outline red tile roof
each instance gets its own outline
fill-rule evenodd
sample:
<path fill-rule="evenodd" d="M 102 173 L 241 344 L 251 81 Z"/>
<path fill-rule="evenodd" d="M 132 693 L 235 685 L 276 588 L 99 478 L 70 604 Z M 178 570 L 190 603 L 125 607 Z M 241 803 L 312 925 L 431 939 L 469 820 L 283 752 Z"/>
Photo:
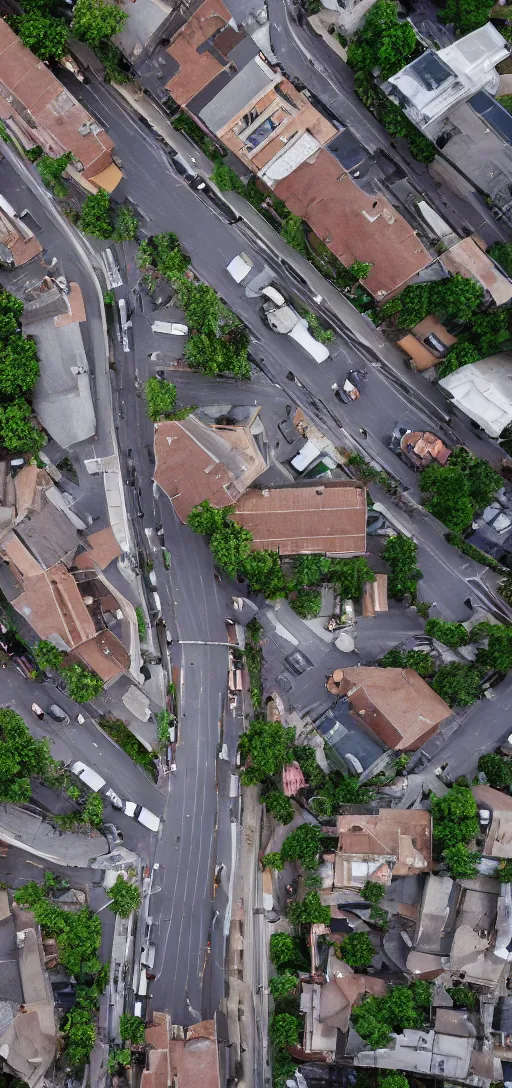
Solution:
<path fill-rule="evenodd" d="M 360 189 L 328 150 L 321 149 L 315 158 L 304 163 L 276 185 L 275 194 L 286 203 L 291 212 L 302 217 L 345 266 L 350 267 L 355 260 L 372 263 L 373 267 L 364 285 L 377 298 L 381 298 L 398 288 L 432 261 L 412 228 L 390 203 L 381 196 L 370 197 Z"/>
<path fill-rule="evenodd" d="M 212 79 L 222 71 L 223 67 L 208 50 L 198 53 L 198 49 L 217 31 L 226 26 L 232 15 L 220 0 L 205 0 L 174 37 L 167 51 L 179 65 L 179 72 L 169 80 L 165 87 L 171 95 L 180 105 L 184 105 L 203 89 Z"/>
<path fill-rule="evenodd" d="M 97 134 L 91 132 L 82 136 L 78 130 L 83 124 L 94 120 L 91 116 L 61 84 L 46 65 L 25 48 L 17 36 L 4 20 L 0 18 L 0 116 L 5 117 L 13 116 L 15 120 L 24 121 L 23 112 L 28 110 L 36 122 L 54 141 L 53 149 L 44 149 L 57 155 L 68 149 L 84 166 L 84 176 L 89 177 L 108 166 L 111 161 L 112 140 L 102 128 Z M 37 128 L 33 138 L 38 139 Z M 26 121 L 23 129 L 27 131 Z"/>
<path fill-rule="evenodd" d="M 249 491 L 237 501 L 233 519 L 253 533 L 253 550 L 274 549 L 282 554 L 325 553 L 348 556 L 363 553 L 366 547 L 366 491 L 360 484 L 350 481 L 334 481 L 313 486 L 301 486 Z"/>

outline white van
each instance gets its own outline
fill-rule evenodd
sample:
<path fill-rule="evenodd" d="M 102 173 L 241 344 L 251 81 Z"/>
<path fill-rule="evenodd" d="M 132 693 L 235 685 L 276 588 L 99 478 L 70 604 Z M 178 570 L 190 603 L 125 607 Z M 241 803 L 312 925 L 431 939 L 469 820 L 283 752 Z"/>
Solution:
<path fill-rule="evenodd" d="M 308 323 L 306 319 L 300 319 L 288 334 L 297 343 L 318 363 L 324 362 L 329 356 L 329 351 L 326 345 L 322 344 L 311 335 L 308 328 Z"/>
<path fill-rule="evenodd" d="M 106 785 L 106 781 L 95 771 L 80 761 L 77 761 L 71 765 L 70 770 L 78 777 L 94 792 L 98 792 Z"/>
<path fill-rule="evenodd" d="M 160 825 L 160 819 L 148 809 L 131 801 L 124 801 L 124 810 L 125 814 L 133 818 L 154 832 L 158 832 Z"/>
<path fill-rule="evenodd" d="M 227 267 L 227 271 L 236 283 L 242 283 L 244 279 L 248 276 L 253 266 L 253 261 L 249 256 L 242 252 L 242 253 L 234 257 Z"/>

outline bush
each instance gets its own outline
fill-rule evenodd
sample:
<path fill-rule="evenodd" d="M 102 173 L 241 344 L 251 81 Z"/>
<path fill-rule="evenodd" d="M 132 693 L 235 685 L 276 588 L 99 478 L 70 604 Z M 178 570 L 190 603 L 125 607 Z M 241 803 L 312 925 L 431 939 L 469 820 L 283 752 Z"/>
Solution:
<path fill-rule="evenodd" d="M 271 962 L 278 971 L 284 970 L 286 968 L 300 965 L 301 958 L 298 952 L 298 944 L 295 938 L 286 933 L 278 932 L 270 935 L 269 953 Z"/>
<path fill-rule="evenodd" d="M 261 633 L 263 629 L 257 620 L 252 620 L 246 627 L 245 661 L 249 675 L 250 689 L 250 694 L 253 708 L 256 712 L 261 705 L 262 691 L 261 671 L 262 667 L 262 650 L 260 644 Z"/>
<path fill-rule="evenodd" d="M 242 563 L 241 572 L 248 581 L 250 592 L 255 593 L 262 593 L 269 601 L 286 595 L 286 588 L 279 555 L 276 551 L 264 550 L 252 552 L 246 556 Z"/>
<path fill-rule="evenodd" d="M 285 997 L 296 990 L 299 981 L 298 976 L 288 971 L 282 973 L 275 976 L 269 980 L 269 988 L 274 1000 Z"/>
<path fill-rule="evenodd" d="M 85 807 L 82 812 L 82 822 L 91 824 L 94 828 L 100 828 L 103 823 L 103 799 L 99 794 L 93 793 L 88 797 Z"/>
<path fill-rule="evenodd" d="M 406 651 L 395 648 L 385 654 L 378 663 L 380 667 L 406 668 L 410 668 L 416 671 L 421 677 L 426 678 L 431 677 L 435 670 L 434 664 L 431 656 L 428 652 L 415 650 Z"/>
<path fill-rule="evenodd" d="M 141 606 L 136 606 L 135 611 L 136 615 L 138 632 L 141 639 L 145 639 L 147 632 L 147 626 L 143 610 Z"/>
<path fill-rule="evenodd" d="M 463 624 L 439 619 L 433 618 L 428 620 L 425 625 L 425 634 L 433 638 L 451 648 L 455 648 L 468 643 L 469 639 L 468 633 Z"/>
<path fill-rule="evenodd" d="M 481 856 L 477 853 L 471 853 L 463 842 L 459 842 L 443 851 L 443 859 L 450 871 L 450 875 L 454 880 L 469 879 L 476 877 L 478 874 L 478 863 Z"/>
<path fill-rule="evenodd" d="M 154 758 L 134 735 L 130 731 L 122 720 L 109 718 L 102 715 L 99 720 L 100 727 L 129 755 L 133 762 L 140 766 L 155 780 L 155 771 Z"/>
<path fill-rule="evenodd" d="M 354 932 L 345 937 L 340 944 L 340 951 L 343 959 L 350 967 L 369 967 L 375 954 L 375 950 L 368 935 L 365 933 Z"/>
<path fill-rule="evenodd" d="M 319 613 L 321 608 L 322 598 L 322 594 L 313 590 L 303 589 L 298 589 L 295 596 L 289 599 L 290 605 L 297 615 L 304 619 L 310 619 L 316 617 Z"/>
<path fill-rule="evenodd" d="M 59 671 L 65 656 L 66 655 L 52 643 L 45 640 L 39 640 L 32 649 L 32 653 L 38 667 L 44 671 L 48 669 Z"/>
<path fill-rule="evenodd" d="M 119 243 L 135 241 L 138 233 L 139 221 L 137 216 L 129 204 L 122 204 L 116 212 L 114 219 L 114 223 L 113 240 Z"/>
<path fill-rule="evenodd" d="M 380 884 L 374 881 L 367 880 L 364 885 L 361 891 L 362 898 L 366 901 L 377 905 L 385 894 L 385 888 Z"/>
<path fill-rule="evenodd" d="M 111 902 L 108 907 L 112 912 L 117 914 L 122 918 L 126 918 L 134 911 L 138 910 L 141 900 L 139 887 L 125 880 L 121 873 L 119 873 L 114 884 L 108 893 Z"/>
<path fill-rule="evenodd" d="M 357 1031 L 373 1050 L 386 1047 L 392 1033 L 400 1034 L 404 1029 L 419 1029 L 423 1027 L 430 1002 L 431 987 L 427 982 L 417 981 L 407 987 L 399 985 L 391 987 L 385 997 L 366 996 L 361 1005 L 352 1009 L 352 1020 Z"/>
<path fill-rule="evenodd" d="M 500 862 L 498 870 L 498 876 L 501 882 L 508 883 L 512 882 L 512 860 L 508 859 Z"/>
<path fill-rule="evenodd" d="M 287 1013 L 282 1013 L 271 1016 L 269 1024 L 269 1033 L 274 1046 L 281 1048 L 297 1044 L 299 1039 L 299 1023 L 298 1018 Z"/>
<path fill-rule="evenodd" d="M 114 229 L 109 194 L 103 189 L 99 189 L 97 193 L 91 193 L 86 197 L 78 224 L 79 229 L 84 233 L 103 240 L 112 239 Z M 82 0 L 77 0 L 75 9 Z"/>
<path fill-rule="evenodd" d="M 73 36 L 86 43 L 94 50 L 98 48 L 105 39 L 109 39 L 121 31 L 128 15 L 115 5 L 102 0 L 76 0 L 73 9 L 73 15 L 71 27 Z"/>
<path fill-rule="evenodd" d="M 477 1006 L 477 994 L 467 985 L 461 984 L 451 987 L 447 987 L 446 991 L 451 997 L 456 1008 L 465 1008 L 471 1011 L 475 1010 Z"/>
<path fill-rule="evenodd" d="M 218 158 L 214 164 L 211 176 L 212 180 L 221 191 L 234 191 L 242 195 L 246 193 L 245 185 L 233 169 Z"/>
<path fill-rule="evenodd" d="M 167 419 L 172 418 L 175 409 L 177 396 L 176 387 L 170 382 L 152 376 L 145 382 L 144 393 L 149 417 L 152 421 L 156 422 L 162 418 Z"/>
<path fill-rule="evenodd" d="M 31 793 L 30 776 L 45 775 L 51 764 L 48 740 L 34 740 L 21 716 L 8 707 L 0 708 L 0 801 L 15 804 L 22 804 L 30 801 Z"/>

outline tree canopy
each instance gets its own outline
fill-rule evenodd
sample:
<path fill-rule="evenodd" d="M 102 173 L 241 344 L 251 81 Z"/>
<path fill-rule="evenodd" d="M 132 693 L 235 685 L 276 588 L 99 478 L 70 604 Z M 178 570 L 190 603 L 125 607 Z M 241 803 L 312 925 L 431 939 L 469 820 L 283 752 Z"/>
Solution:
<path fill-rule="evenodd" d="M 255 719 L 251 723 L 247 731 L 241 735 L 239 743 L 240 753 L 245 765 L 242 775 L 242 781 L 244 785 L 252 785 L 280 773 L 284 766 L 292 762 L 295 739 L 295 730 L 291 727 L 283 727 L 280 722 L 274 722 L 263 719 Z"/>
<path fill-rule="evenodd" d="M 303 823 L 296 828 L 284 839 L 281 849 L 281 855 L 285 861 L 298 861 L 304 869 L 314 870 L 317 865 L 322 832 L 319 826 L 308 823 Z"/>
<path fill-rule="evenodd" d="M 375 950 L 367 933 L 361 932 L 355 932 L 346 936 L 340 944 L 340 951 L 343 959 L 350 967 L 369 967 L 375 954 Z"/>
<path fill-rule="evenodd" d="M 250 548 L 253 537 L 250 532 L 229 518 L 233 507 L 228 507 L 218 510 L 212 507 L 209 502 L 204 501 L 192 510 L 187 520 L 190 527 L 194 532 L 208 535 L 210 547 L 216 563 L 222 569 L 232 578 L 236 578 L 237 574 L 243 571 L 245 562 L 250 552 Z"/>
<path fill-rule="evenodd" d="M 21 804 L 29 801 L 31 796 L 30 776 L 43 775 L 49 769 L 50 761 L 49 743 L 46 739 L 36 740 L 32 737 L 23 719 L 12 709 L 5 707 L 0 709 L 0 801 L 16 804 Z"/>
<path fill-rule="evenodd" d="M 450 875 L 454 880 L 471 879 L 477 876 L 478 872 L 477 868 L 480 857 L 479 853 L 471 853 L 463 842 L 459 842 L 450 847 L 448 847 L 442 852 L 443 859 L 450 871 Z"/>
<path fill-rule="evenodd" d="M 15 397 L 22 393 L 29 392 L 35 384 L 39 376 L 39 365 L 36 342 L 29 337 L 25 337 L 19 332 L 14 332 L 2 346 L 0 361 L 0 394 Z"/>
<path fill-rule="evenodd" d="M 370 1045 L 372 1050 L 386 1047 L 392 1032 L 399 1034 L 406 1028 L 418 1029 L 424 1026 L 430 1002 L 431 987 L 428 983 L 418 980 L 407 987 L 399 985 L 390 987 L 385 997 L 366 996 L 361 1005 L 352 1008 L 352 1020 L 359 1035 Z"/>
<path fill-rule="evenodd" d="M 0 406 L 0 444 L 10 451 L 22 454 L 37 455 L 46 443 L 46 434 L 31 422 L 31 409 L 27 402 L 21 398 Z"/>
<path fill-rule="evenodd" d="M 114 884 L 110 889 L 108 893 L 110 900 L 109 909 L 123 918 L 128 917 L 133 911 L 138 910 L 141 900 L 140 892 L 139 888 L 136 884 L 130 883 L 119 873 Z"/>
<path fill-rule="evenodd" d="M 455 785 L 442 797 L 431 796 L 431 810 L 432 814 L 434 839 L 441 844 L 444 850 L 459 844 L 467 844 L 478 834 L 479 826 L 477 815 L 477 805 L 470 789 L 459 785 Z"/>
<path fill-rule="evenodd" d="M 300 588 L 296 592 L 294 596 L 290 598 L 289 602 L 293 610 L 303 619 L 310 619 L 316 617 L 320 612 L 322 600 L 322 596 L 320 592 L 313 589 Z"/>
<path fill-rule="evenodd" d="M 503 789 L 512 784 L 512 763 L 506 760 L 497 753 L 489 753 L 480 757 L 478 761 L 478 771 L 484 773 L 490 786 L 496 789 Z"/>
<path fill-rule="evenodd" d="M 411 328 L 432 312 L 443 321 L 459 320 L 464 322 L 470 319 L 483 301 L 484 293 L 480 284 L 457 273 L 439 281 L 410 285 L 406 287 L 399 297 L 386 302 L 380 312 L 383 319 L 397 313 L 400 326 Z"/>
<path fill-rule="evenodd" d="M 34 53 L 40 60 L 45 61 L 52 59 L 59 60 L 66 53 L 69 33 L 68 28 L 63 19 L 53 16 L 49 11 L 43 10 L 39 3 L 24 3 L 24 9 L 23 14 L 9 17 L 8 21 L 19 36 L 24 45 Z"/>
<path fill-rule="evenodd" d="M 135 1045 L 142 1045 L 145 1041 L 145 1025 L 141 1017 L 127 1013 L 123 1013 L 120 1018 L 120 1033 L 122 1041 L 128 1041 Z"/>
<path fill-rule="evenodd" d="M 415 598 L 417 587 L 417 582 L 423 576 L 417 565 L 417 546 L 414 541 L 407 537 L 401 535 L 388 538 L 381 555 L 390 568 L 390 574 L 388 580 L 388 591 L 390 596 L 401 601 L 407 595 Z"/>
<path fill-rule="evenodd" d="M 297 975 L 285 970 L 284 972 L 275 976 L 269 980 L 269 988 L 274 1000 L 284 997 L 296 990 L 299 980 Z"/>
<path fill-rule="evenodd" d="M 278 553 L 270 550 L 249 552 L 243 561 L 242 566 L 242 572 L 248 582 L 251 593 L 262 593 L 269 601 L 286 595 L 286 586 Z"/>
<path fill-rule="evenodd" d="M 85 703 L 97 696 L 103 691 L 103 680 L 97 675 L 77 662 L 61 669 L 62 674 L 65 678 L 68 696 L 74 701 L 78 703 Z"/>
<path fill-rule="evenodd" d="M 279 822 L 286 825 L 293 819 L 294 814 L 294 810 L 292 802 L 281 790 L 276 789 L 264 791 L 261 795 L 260 799 L 267 809 L 275 818 Z"/>
<path fill-rule="evenodd" d="M 37 454 L 46 442 L 46 435 L 31 423 L 31 409 L 24 395 L 29 393 L 35 384 L 39 375 L 39 365 L 35 341 L 31 338 L 23 336 L 20 329 L 23 302 L 1 288 L 0 290 L 0 445 L 10 451 L 22 454 Z"/>
<path fill-rule="evenodd" d="M 277 1013 L 270 1018 L 269 1027 L 269 1034 L 275 1047 L 282 1048 L 297 1044 L 299 1040 L 299 1021 L 297 1017 L 287 1013 Z"/>
<path fill-rule="evenodd" d="M 380 78 L 384 80 L 398 71 L 413 57 L 417 49 L 416 35 L 411 24 L 404 20 L 398 20 L 398 6 L 391 0 L 377 0 L 366 16 L 362 26 L 353 37 L 348 50 L 347 63 L 358 72 L 365 72 L 369 74 L 376 68 L 380 68 Z"/>
<path fill-rule="evenodd" d="M 33 648 L 32 652 L 35 660 L 40 669 L 44 670 L 48 669 L 59 670 L 66 655 L 52 643 L 45 640 L 39 640 Z"/>
<path fill-rule="evenodd" d="M 427 678 L 433 675 L 435 668 L 431 655 L 427 652 L 419 650 L 411 650 L 407 651 L 394 648 L 389 651 L 378 661 L 379 667 L 408 668 L 414 669 L 422 678 Z"/>
<path fill-rule="evenodd" d="M 121 31 L 127 18 L 127 14 L 115 4 L 106 2 L 106 0 L 76 0 L 73 10 L 73 15 L 71 27 L 74 36 L 89 45 L 93 50 L 98 48 L 104 40 L 110 38 Z"/>
<path fill-rule="evenodd" d="M 481 696 L 481 681 L 484 673 L 484 669 L 474 664 L 458 662 L 451 662 L 450 664 L 442 666 L 436 674 L 432 682 L 432 687 L 445 701 L 450 706 L 469 706 Z"/>
<path fill-rule="evenodd" d="M 456 31 L 461 35 L 465 35 L 482 26 L 489 20 L 490 11 L 493 6 L 493 0 L 445 0 L 445 6 L 438 11 L 438 19 L 447 24 L 453 23 Z"/>
<path fill-rule="evenodd" d="M 100 188 L 97 193 L 89 193 L 84 202 L 78 223 L 79 229 L 84 233 L 105 240 L 112 238 L 114 229 L 109 195 L 105 190 Z M 108 7 L 113 7 L 115 11 L 120 11 L 112 5 L 104 5 Z M 82 0 L 77 0 L 75 11 Z"/>
<path fill-rule="evenodd" d="M 301 967 L 303 958 L 301 954 L 298 939 L 285 932 L 277 932 L 270 935 L 269 950 L 270 960 L 274 967 L 279 971 L 289 968 Z"/>
<path fill-rule="evenodd" d="M 468 643 L 469 639 L 468 632 L 462 623 L 458 623 L 435 618 L 426 620 L 425 629 L 425 634 L 439 641 L 448 647 L 455 648 Z"/>
<path fill-rule="evenodd" d="M 171 418 L 175 410 L 177 395 L 176 388 L 173 383 L 152 376 L 145 382 L 144 392 L 149 418 L 155 422 L 162 418 Z"/>

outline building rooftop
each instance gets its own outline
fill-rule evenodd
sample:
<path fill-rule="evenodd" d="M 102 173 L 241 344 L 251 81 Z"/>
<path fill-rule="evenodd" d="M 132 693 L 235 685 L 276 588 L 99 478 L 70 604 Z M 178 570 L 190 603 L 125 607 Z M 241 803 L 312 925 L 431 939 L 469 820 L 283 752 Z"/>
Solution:
<path fill-rule="evenodd" d="M 92 534 L 87 537 L 87 541 L 90 550 L 83 552 L 75 557 L 74 562 L 74 566 L 82 570 L 90 570 L 97 566 L 102 570 L 106 569 L 110 563 L 121 556 L 122 552 L 117 540 L 110 526 L 104 529 Z"/>
<path fill-rule="evenodd" d="M 265 471 L 267 464 L 255 440 L 253 430 L 262 430 L 254 416 L 247 426 L 209 426 L 193 416 L 184 420 L 158 423 L 155 427 L 155 480 L 170 498 L 179 517 L 184 523 L 195 505 L 207 499 L 216 509 L 230 505 Z"/>
<path fill-rule="evenodd" d="M 79 541 L 76 529 L 64 512 L 56 508 L 53 504 L 46 500 L 40 510 L 28 512 L 16 526 L 15 532 L 37 562 L 41 568 L 48 569 L 65 557 L 72 557 L 76 551 Z"/>
<path fill-rule="evenodd" d="M 457 406 L 467 415 L 481 426 L 486 433 L 496 439 L 512 421 L 512 366 L 510 353 L 503 352 L 471 364 L 467 365 L 441 379 L 439 384 L 449 393 Z"/>
<path fill-rule="evenodd" d="M 378 883 L 389 884 L 392 876 L 411 876 L 428 872 L 432 864 L 432 829 L 430 812 L 418 810 L 382 809 L 376 814 L 347 814 L 337 816 L 338 845 L 335 862 L 334 883 L 336 887 L 363 886 L 368 878 Z"/>
<path fill-rule="evenodd" d="M 47 66 L 25 47 L 5 20 L 0 19 L 0 114 L 4 119 L 12 116 L 24 119 L 27 110 L 32 117 L 54 142 L 53 152 L 56 156 L 65 151 L 71 151 L 77 160 L 83 163 L 85 176 L 89 178 L 112 163 L 111 152 L 114 146 L 112 139 L 105 131 L 62 85 Z"/>
<path fill-rule="evenodd" d="M 335 695 L 346 695 L 351 705 L 353 714 L 363 727 L 373 733 L 389 747 L 399 751 L 415 750 L 436 732 L 438 725 L 452 714 L 451 709 L 413 669 L 383 669 L 376 667 L 350 667 L 343 669 L 337 669 L 327 683 L 328 690 Z"/>
<path fill-rule="evenodd" d="M 459 273 L 465 277 L 474 279 L 490 294 L 497 307 L 506 304 L 512 297 L 512 281 L 501 272 L 494 263 L 472 238 L 464 238 L 445 252 L 440 259 L 442 264 L 453 274 Z"/>
<path fill-rule="evenodd" d="M 53 317 L 31 321 L 29 333 L 36 338 L 40 360 L 40 375 L 33 391 L 34 408 L 43 426 L 60 446 L 66 448 L 92 436 L 96 429 L 96 418 L 90 389 L 88 364 L 78 320 L 63 327 L 57 326 Z"/>
<path fill-rule="evenodd" d="M 233 518 L 253 533 L 253 550 L 274 549 L 282 554 L 321 553 L 343 556 L 362 554 L 366 548 L 366 493 L 364 487 L 351 481 L 333 481 L 321 484 L 250 491 L 237 502 Z"/>
<path fill-rule="evenodd" d="M 201 111 L 200 117 L 203 122 L 212 132 L 217 133 L 232 119 L 237 112 L 247 104 L 247 108 L 275 85 L 281 77 L 280 72 L 276 73 L 258 56 L 252 59 Z"/>
<path fill-rule="evenodd" d="M 186 104 L 216 76 L 221 72 L 225 64 L 225 60 L 220 53 L 213 54 L 208 48 L 201 48 L 220 30 L 224 28 L 231 18 L 230 13 L 221 0 L 205 0 L 180 30 L 175 34 L 167 51 L 179 66 L 179 71 L 167 82 L 166 87 L 172 97 L 181 105 Z"/>
<path fill-rule="evenodd" d="M 302 164 L 274 187 L 276 195 L 285 202 L 291 211 L 305 219 L 314 232 L 330 249 L 347 268 L 356 260 L 371 262 L 372 270 L 363 285 L 379 300 L 397 289 L 431 262 L 430 255 L 418 239 L 412 227 L 384 197 L 364 194 L 327 149 L 323 149 L 311 160 Z"/>

